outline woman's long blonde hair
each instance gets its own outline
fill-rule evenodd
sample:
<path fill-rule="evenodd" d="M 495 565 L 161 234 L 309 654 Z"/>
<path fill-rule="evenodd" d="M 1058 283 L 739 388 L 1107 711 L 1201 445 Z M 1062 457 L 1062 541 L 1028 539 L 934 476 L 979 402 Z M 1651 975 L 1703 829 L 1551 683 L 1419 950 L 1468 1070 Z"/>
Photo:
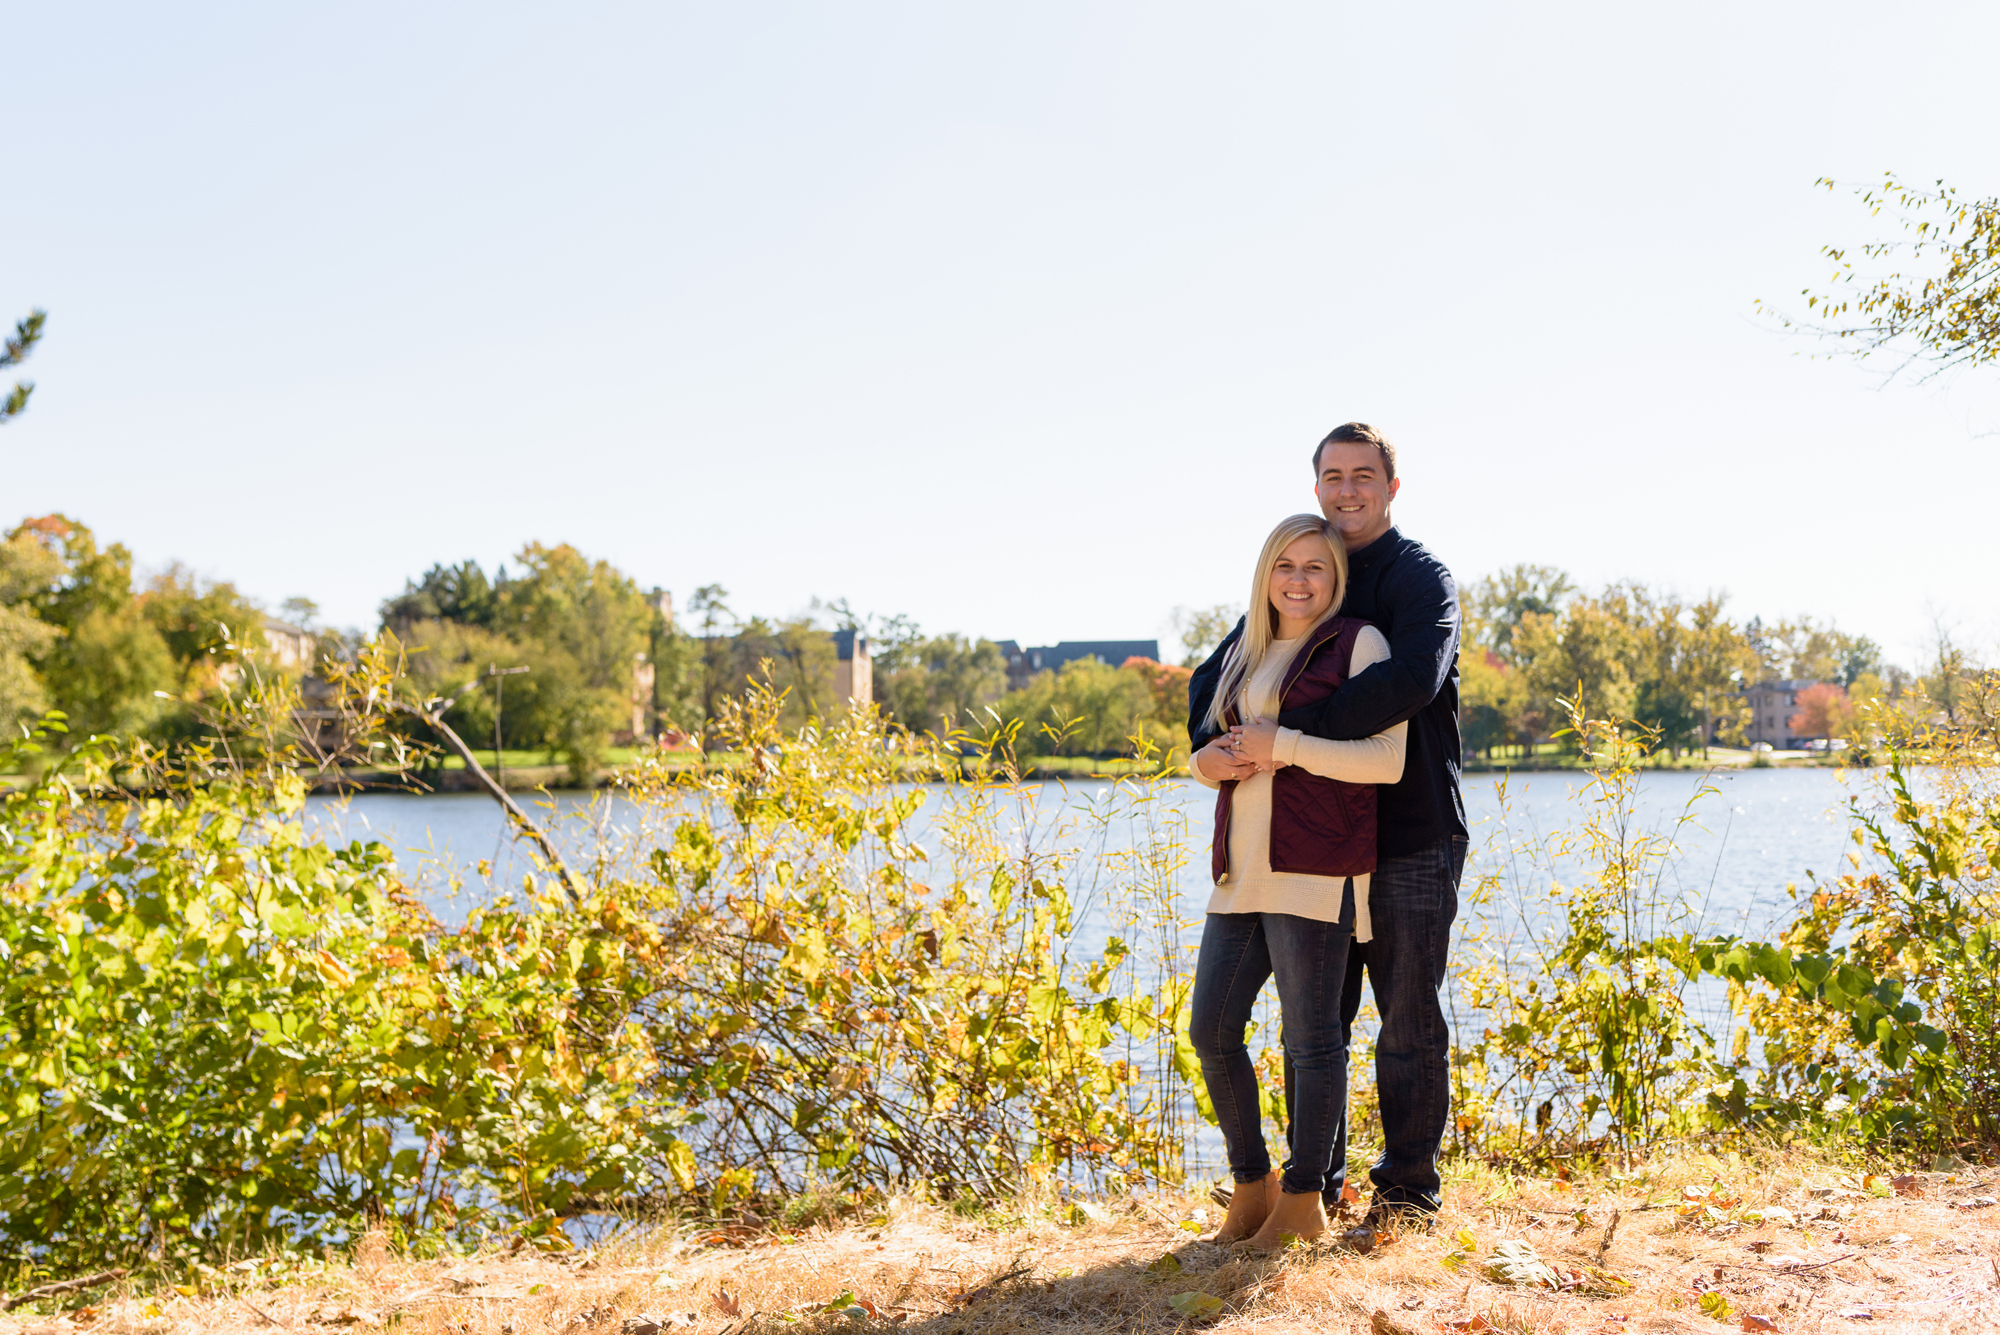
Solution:
<path fill-rule="evenodd" d="M 1294 542 L 1303 537 L 1320 536 L 1329 548 L 1334 581 L 1332 602 L 1321 620 L 1336 614 L 1344 600 L 1348 579 L 1345 547 L 1331 524 L 1320 515 L 1294 514 L 1279 522 L 1265 541 L 1256 566 L 1244 632 L 1226 655 L 1205 720 L 1208 729 L 1221 732 L 1229 706 L 1264 658 L 1275 640 L 1279 619 L 1270 597 L 1270 580 L 1277 558 Z"/>

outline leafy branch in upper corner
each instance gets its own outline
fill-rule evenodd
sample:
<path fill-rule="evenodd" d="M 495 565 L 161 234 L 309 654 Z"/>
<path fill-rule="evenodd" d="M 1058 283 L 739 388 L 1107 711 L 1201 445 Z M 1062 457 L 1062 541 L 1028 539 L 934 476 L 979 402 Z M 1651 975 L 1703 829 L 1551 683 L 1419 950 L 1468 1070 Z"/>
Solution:
<path fill-rule="evenodd" d="M 1758 302 L 1758 309 L 1777 314 L 1784 326 L 1835 340 L 1839 351 L 1860 359 L 1891 348 L 1905 355 L 1897 371 L 1916 363 L 1929 363 L 1926 379 L 1958 366 L 1987 364 L 2000 359 L 2000 197 L 1966 200 L 1941 180 L 1928 189 L 1909 186 L 1888 173 L 1880 184 L 1855 191 L 1874 216 L 1889 208 L 1901 224 L 1903 235 L 1865 244 L 1852 256 L 1849 248 L 1826 246 L 1821 252 L 1837 265 L 1825 292 L 1803 291 L 1810 315 L 1796 318 Z M 1892 271 L 1871 276 L 1858 270 L 1857 262 L 1886 261 Z M 1824 177 L 1814 184 L 1832 189 L 1836 182 Z"/>
<path fill-rule="evenodd" d="M 5 340 L 4 351 L 0 351 L 0 368 L 15 366 L 25 361 L 41 338 L 47 312 L 38 308 L 16 324 L 14 334 Z M 0 425 L 23 412 L 35 385 L 30 381 L 19 381 L 0 403 Z"/>

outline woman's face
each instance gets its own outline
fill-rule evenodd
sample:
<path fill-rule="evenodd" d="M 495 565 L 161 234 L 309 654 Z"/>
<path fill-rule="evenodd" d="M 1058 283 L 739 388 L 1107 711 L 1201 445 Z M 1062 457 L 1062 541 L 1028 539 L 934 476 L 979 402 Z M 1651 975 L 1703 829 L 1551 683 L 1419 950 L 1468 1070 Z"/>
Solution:
<path fill-rule="evenodd" d="M 1336 578 L 1328 545 L 1322 537 L 1307 535 L 1295 540 L 1281 552 L 1272 569 L 1268 595 L 1283 624 L 1294 632 L 1301 631 L 1324 616 L 1332 606 Z"/>

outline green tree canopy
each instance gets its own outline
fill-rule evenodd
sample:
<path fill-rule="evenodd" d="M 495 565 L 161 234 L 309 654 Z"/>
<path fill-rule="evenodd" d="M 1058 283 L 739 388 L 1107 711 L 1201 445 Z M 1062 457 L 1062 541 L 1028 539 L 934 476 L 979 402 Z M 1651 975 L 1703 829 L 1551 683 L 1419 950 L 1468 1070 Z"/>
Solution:
<path fill-rule="evenodd" d="M 476 562 L 434 566 L 382 607 L 383 624 L 408 651 L 413 679 L 427 695 L 459 698 L 447 718 L 473 744 L 491 743 L 494 719 L 490 680 L 470 689 L 492 667 L 529 666 L 530 672 L 509 679 L 502 695 L 501 720 L 504 741 L 560 753 L 579 782 L 597 769 L 613 732 L 629 724 L 640 676 L 635 671 L 650 655 L 660 632 L 655 604 L 630 578 L 606 561 L 589 559 L 571 545 L 530 543 L 517 554 L 518 575 L 488 578 Z"/>
<path fill-rule="evenodd" d="M 1558 616 L 1569 597 L 1577 591 L 1571 576 L 1555 567 L 1523 563 L 1508 567 L 1469 586 L 1461 599 L 1465 625 L 1470 636 L 1505 661 L 1514 661 L 1513 637 L 1523 618 L 1530 614 Z"/>
<path fill-rule="evenodd" d="M 1006 684 L 1006 663 L 997 644 L 953 633 L 925 637 L 909 619 L 898 617 L 886 623 L 875 654 L 875 697 L 887 715 L 911 730 L 943 733 L 953 728 L 979 729 L 984 709 L 1000 700 Z"/>
<path fill-rule="evenodd" d="M 6 549 L 11 573 L 0 601 L 9 605 L 15 621 L 28 616 L 40 627 L 25 658 L 41 687 L 15 700 L 34 698 L 67 714 L 73 740 L 97 734 L 143 732 L 156 726 L 173 708 L 156 694 L 175 688 L 180 681 L 167 646 L 156 627 L 147 619 L 133 590 L 131 554 L 120 544 L 100 548 L 90 528 L 62 514 L 27 519 L 8 535 Z M 20 688 L 17 664 L 3 673 Z"/>
<path fill-rule="evenodd" d="M 476 561 L 467 560 L 455 565 L 434 564 L 419 580 L 406 582 L 405 591 L 382 604 L 381 619 L 383 626 L 401 631 L 417 621 L 436 620 L 483 627 L 492 627 L 499 613 L 502 596 L 508 582 L 504 565 L 500 568 L 495 579 L 490 581 Z"/>
<path fill-rule="evenodd" d="M 181 697 L 187 699 L 221 685 L 245 651 L 263 649 L 262 612 L 230 582 L 209 580 L 176 562 L 151 579 L 138 600 L 145 620 L 154 628 L 171 656 Z"/>

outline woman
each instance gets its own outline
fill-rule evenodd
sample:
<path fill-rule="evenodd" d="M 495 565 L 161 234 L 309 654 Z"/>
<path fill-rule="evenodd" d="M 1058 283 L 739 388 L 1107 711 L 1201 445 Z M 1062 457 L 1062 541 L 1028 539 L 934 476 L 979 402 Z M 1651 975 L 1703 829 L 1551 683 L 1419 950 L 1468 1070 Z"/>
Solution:
<path fill-rule="evenodd" d="M 1323 699 L 1349 677 L 1390 655 L 1386 639 L 1367 622 L 1335 616 L 1346 587 L 1346 553 L 1334 528 L 1318 515 L 1295 515 L 1279 523 L 1263 545 L 1252 586 L 1251 613 L 1229 641 L 1213 693 L 1190 700 L 1192 716 L 1220 735 L 1190 758 L 1195 778 L 1218 790 L 1212 864 L 1215 883 L 1198 958 L 1192 1003 L 1192 1039 L 1224 1137 L 1236 1189 L 1217 1239 L 1275 1249 L 1287 1234 L 1311 1239 L 1329 1228 L 1321 1198 L 1346 1104 L 1346 1039 L 1338 1010 L 1350 943 L 1369 940 L 1368 885 L 1375 863 L 1375 784 L 1395 782 L 1402 771 L 1407 724 L 1358 742 L 1312 738 L 1270 722 L 1279 712 Z M 1262 1130 L 1258 1085 L 1244 1037 L 1259 990 L 1275 972 L 1283 1014 L 1283 1044 L 1295 1071 L 1291 1156 L 1281 1173 L 1272 1169 Z M 1269 740 L 1271 763 L 1263 768 L 1248 758 L 1249 738 Z"/>

